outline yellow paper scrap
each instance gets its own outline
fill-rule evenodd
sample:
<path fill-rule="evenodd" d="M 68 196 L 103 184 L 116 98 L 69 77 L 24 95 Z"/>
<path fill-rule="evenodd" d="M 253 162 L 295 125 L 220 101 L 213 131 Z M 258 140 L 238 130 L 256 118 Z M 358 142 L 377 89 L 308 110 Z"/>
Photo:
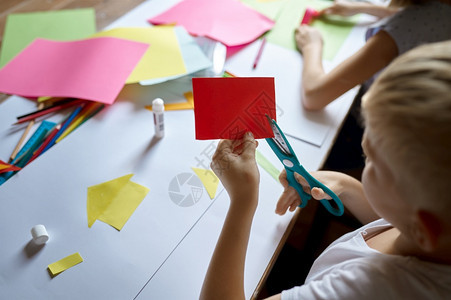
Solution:
<path fill-rule="evenodd" d="M 199 178 L 203 184 L 207 191 L 207 192 L 212 200 L 215 197 L 219 181 L 218 177 L 216 176 L 212 170 L 208 170 L 199 168 L 196 168 L 192 167 L 193 170 Z"/>
<path fill-rule="evenodd" d="M 137 27 L 117 28 L 97 33 L 91 37 L 113 37 L 125 39 L 148 44 L 150 45 L 148 49 L 142 58 L 128 78 L 126 82 L 128 84 L 150 79 L 173 76 L 187 73 L 176 34 L 173 26 L 153 26 L 151 27 Z"/>
<path fill-rule="evenodd" d="M 79 253 L 77 252 L 62 259 L 58 261 L 48 265 L 48 269 L 53 277 L 66 270 L 84 261 L 83 260 L 83 259 Z"/>
<path fill-rule="evenodd" d="M 188 102 L 192 107 L 193 109 L 194 107 L 194 101 L 193 92 L 191 91 L 189 91 L 184 93 L 184 96 Z"/>
<path fill-rule="evenodd" d="M 129 174 L 107 182 L 89 187 L 88 188 L 87 208 L 88 224 L 90 228 L 97 219 L 106 223 L 112 226 L 118 230 L 121 230 L 130 217 L 145 197 L 149 191 L 149 189 L 136 183 L 129 181 L 133 174 Z"/>

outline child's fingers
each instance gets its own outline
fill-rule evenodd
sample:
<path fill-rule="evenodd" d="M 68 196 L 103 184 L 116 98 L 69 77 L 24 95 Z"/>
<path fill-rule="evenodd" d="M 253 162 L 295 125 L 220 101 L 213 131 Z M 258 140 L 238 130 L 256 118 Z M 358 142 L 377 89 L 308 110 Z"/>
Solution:
<path fill-rule="evenodd" d="M 258 144 L 257 142 L 254 138 L 252 133 L 250 132 L 248 132 L 243 136 L 242 141 L 242 149 L 243 149 L 241 154 L 243 157 L 250 158 L 255 158 L 255 154 L 256 148 Z"/>
<path fill-rule="evenodd" d="M 333 8 L 329 7 L 328 7 L 326 8 L 325 8 L 321 10 L 318 12 L 320 16 L 321 15 L 325 15 L 332 14 L 333 12 Z"/>
<path fill-rule="evenodd" d="M 316 200 L 328 199 L 328 200 L 332 199 L 331 196 L 330 196 L 326 193 L 320 188 L 316 187 L 314 187 L 311 191 L 311 193 L 312 197 Z"/>
<path fill-rule="evenodd" d="M 287 188 L 289 184 L 287 180 L 287 174 L 285 169 L 283 169 L 279 175 L 279 181 L 285 189 L 286 188 Z"/>
<path fill-rule="evenodd" d="M 227 140 L 223 139 L 225 140 L 220 140 L 217 147 L 215 154 L 218 153 L 225 152 L 223 151 L 232 152 L 233 149 L 232 146 L 234 142 L 233 140 Z"/>
<path fill-rule="evenodd" d="M 244 154 L 245 148 L 248 148 L 246 153 L 255 152 L 255 149 L 258 145 L 258 141 L 253 138 L 253 134 L 251 132 L 247 132 L 242 138 L 237 140 L 233 140 L 231 146 L 233 154 L 240 155 Z"/>
<path fill-rule="evenodd" d="M 302 187 L 304 192 L 311 194 L 310 186 L 306 180 L 303 176 L 295 172 L 294 175 L 294 176 L 296 180 Z"/>
<path fill-rule="evenodd" d="M 233 141 L 231 140 L 220 140 L 218 144 L 217 148 L 213 156 L 211 161 L 210 166 L 214 172 L 217 176 L 220 176 L 225 167 L 229 165 L 230 159 L 230 155 L 232 152 L 233 148 Z"/>
<path fill-rule="evenodd" d="M 293 211 L 300 203 L 300 198 L 298 194 L 294 188 L 290 187 L 289 187 L 284 190 L 277 203 L 275 212 L 280 215 L 281 215 L 285 214 L 287 210 Z"/>

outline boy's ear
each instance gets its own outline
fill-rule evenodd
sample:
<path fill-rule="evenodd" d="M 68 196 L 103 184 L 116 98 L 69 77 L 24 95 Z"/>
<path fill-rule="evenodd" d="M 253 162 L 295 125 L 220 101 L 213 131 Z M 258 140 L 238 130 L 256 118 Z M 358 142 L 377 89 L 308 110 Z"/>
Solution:
<path fill-rule="evenodd" d="M 414 238 L 416 242 L 423 250 L 427 252 L 431 252 L 435 250 L 438 244 L 438 241 L 443 228 L 442 228 L 440 220 L 432 213 L 424 210 L 419 210 L 416 214 L 415 228 L 413 234 Z"/>

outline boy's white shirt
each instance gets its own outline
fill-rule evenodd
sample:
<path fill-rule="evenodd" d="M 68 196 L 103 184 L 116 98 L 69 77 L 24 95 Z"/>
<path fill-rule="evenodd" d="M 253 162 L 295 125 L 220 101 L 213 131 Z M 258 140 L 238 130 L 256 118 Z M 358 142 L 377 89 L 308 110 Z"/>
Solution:
<path fill-rule="evenodd" d="M 366 244 L 365 240 L 378 233 L 392 227 L 387 221 L 380 219 L 364 226 L 355 231 L 342 236 L 330 245 L 315 261 L 308 275 L 304 285 L 282 292 L 282 300 L 301 299 L 378 299 L 451 299 L 451 266 L 422 261 L 414 257 L 384 254 L 371 248 Z"/>

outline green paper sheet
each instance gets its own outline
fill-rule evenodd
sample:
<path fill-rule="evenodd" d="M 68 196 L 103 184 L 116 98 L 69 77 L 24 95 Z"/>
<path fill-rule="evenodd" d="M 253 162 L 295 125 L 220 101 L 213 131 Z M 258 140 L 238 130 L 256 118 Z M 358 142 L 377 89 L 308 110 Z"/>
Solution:
<path fill-rule="evenodd" d="M 279 15 L 279 13 L 283 7 L 289 0 L 276 0 L 264 2 L 260 0 L 239 0 L 243 3 L 256 10 L 272 20 L 277 20 Z"/>
<path fill-rule="evenodd" d="M 94 9 L 93 8 L 81 9 L 42 12 L 10 14 L 7 18 L 0 54 L 0 68 L 2 67 L 14 57 L 36 38 L 38 37 L 47 39 L 64 41 L 81 39 L 90 36 L 96 32 L 95 17 Z"/>
<path fill-rule="evenodd" d="M 272 177 L 278 182 L 279 182 L 279 175 L 281 171 L 276 168 L 266 157 L 257 150 L 256 151 L 256 160 L 259 165 Z"/>
<path fill-rule="evenodd" d="M 261 13 L 275 20 L 276 24 L 266 35 L 267 41 L 284 47 L 293 50 L 297 50 L 294 35 L 294 31 L 299 25 L 307 6 L 319 10 L 332 5 L 332 1 L 312 0 L 283 0 L 271 2 L 260 2 L 257 0 L 240 0 Z M 336 16 L 324 16 L 314 20 L 310 25 L 317 28 L 322 34 L 324 43 L 323 58 L 330 61 L 334 58 L 337 53 L 355 25 L 359 17 L 355 16 L 347 18 Z"/>

